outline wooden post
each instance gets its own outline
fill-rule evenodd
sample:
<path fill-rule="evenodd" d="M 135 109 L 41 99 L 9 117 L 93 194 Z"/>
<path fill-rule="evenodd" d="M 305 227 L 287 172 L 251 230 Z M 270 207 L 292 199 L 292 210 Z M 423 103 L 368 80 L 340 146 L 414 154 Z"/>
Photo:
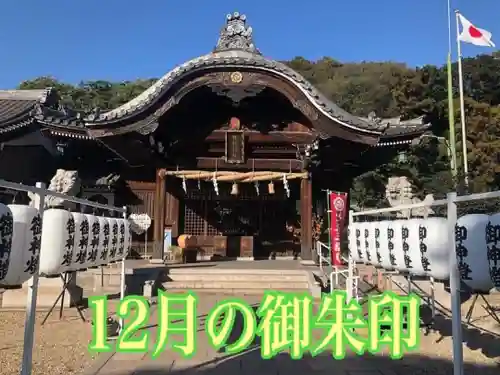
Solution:
<path fill-rule="evenodd" d="M 301 208 L 301 257 L 302 261 L 312 262 L 312 216 L 312 188 L 311 181 L 305 178 L 301 180 L 300 206 Z"/>
<path fill-rule="evenodd" d="M 165 209 L 166 183 L 164 170 L 158 169 L 156 175 L 156 186 L 154 208 L 154 219 L 153 217 L 154 225 L 154 247 L 152 257 L 152 259 L 157 260 L 163 260 L 164 254 L 163 248 L 164 244 Z"/>

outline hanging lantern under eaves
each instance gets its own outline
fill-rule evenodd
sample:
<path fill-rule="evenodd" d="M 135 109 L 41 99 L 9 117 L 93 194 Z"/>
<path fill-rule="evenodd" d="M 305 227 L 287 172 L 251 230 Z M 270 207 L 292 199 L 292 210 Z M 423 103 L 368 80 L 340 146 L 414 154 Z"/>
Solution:
<path fill-rule="evenodd" d="M 239 193 L 239 188 L 237 183 L 234 183 L 232 184 L 231 195 L 237 196 Z"/>
<path fill-rule="evenodd" d="M 275 189 L 273 181 L 270 181 L 268 184 L 268 193 L 271 195 L 275 193 Z"/>

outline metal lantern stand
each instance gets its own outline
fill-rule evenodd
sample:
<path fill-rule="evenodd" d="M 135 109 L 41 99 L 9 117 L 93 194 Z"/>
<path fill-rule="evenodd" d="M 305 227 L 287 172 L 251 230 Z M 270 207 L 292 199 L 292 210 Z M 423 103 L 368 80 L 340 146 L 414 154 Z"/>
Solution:
<path fill-rule="evenodd" d="M 28 282 L 27 300 L 24 335 L 21 375 L 32 375 L 32 360 L 36 314 L 36 309 L 39 279 L 39 275 L 36 271 L 33 276 Z M 43 216 L 46 196 L 52 196 L 83 205 L 116 212 L 122 213 L 124 218 L 127 218 L 126 207 L 121 208 L 109 206 L 63 194 L 47 190 L 44 184 L 40 182 L 33 186 L 9 182 L 4 180 L 0 180 L 0 187 L 18 191 L 29 192 L 35 195 L 34 203 L 41 217 L 41 226 L 43 222 Z M 120 300 L 123 300 L 125 293 L 125 259 L 123 258 L 121 262 L 121 267 Z M 120 321 L 120 330 L 122 330 L 124 325 L 122 318 Z M 52 308 L 53 309 L 58 302 L 57 299 Z M 63 291 L 60 295 L 64 295 L 64 286 Z M 84 319 L 83 314 L 80 315 Z"/>

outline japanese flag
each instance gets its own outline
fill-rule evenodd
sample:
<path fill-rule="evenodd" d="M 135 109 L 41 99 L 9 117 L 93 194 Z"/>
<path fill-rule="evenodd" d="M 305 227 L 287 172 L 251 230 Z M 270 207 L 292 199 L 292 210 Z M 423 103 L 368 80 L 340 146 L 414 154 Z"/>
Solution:
<path fill-rule="evenodd" d="M 473 44 L 477 46 L 495 47 L 495 45 L 491 39 L 492 35 L 489 31 L 475 27 L 472 23 L 460 14 L 458 13 L 457 15 L 459 19 L 462 26 L 462 31 L 457 40 L 467 43 Z"/>

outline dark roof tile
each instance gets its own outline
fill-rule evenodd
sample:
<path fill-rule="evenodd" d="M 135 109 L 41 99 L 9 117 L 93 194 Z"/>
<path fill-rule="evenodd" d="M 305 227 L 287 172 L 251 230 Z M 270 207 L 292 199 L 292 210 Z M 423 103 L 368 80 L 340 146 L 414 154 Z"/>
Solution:
<path fill-rule="evenodd" d="M 61 128 L 65 131 L 70 130 L 74 130 L 82 135 L 87 135 L 87 131 L 84 127 L 79 114 L 75 112 L 60 106 L 59 97 L 54 89 L 49 88 L 42 90 L 0 90 L 0 133 L 9 133 L 15 130 L 35 124 L 39 125 L 42 124 L 46 127 L 50 128 L 52 127 Z"/>

